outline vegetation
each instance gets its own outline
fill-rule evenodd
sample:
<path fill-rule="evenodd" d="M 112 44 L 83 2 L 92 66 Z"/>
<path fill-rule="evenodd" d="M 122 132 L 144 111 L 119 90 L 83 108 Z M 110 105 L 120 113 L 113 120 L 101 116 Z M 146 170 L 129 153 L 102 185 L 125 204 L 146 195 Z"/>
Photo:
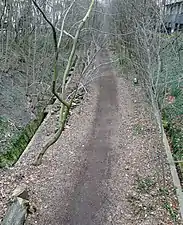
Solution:
<path fill-rule="evenodd" d="M 109 46 L 115 50 L 120 64 L 125 72 L 131 74 L 130 79 L 138 78 L 146 93 L 155 115 L 161 119 L 158 123 L 161 135 L 163 125 L 169 137 L 174 158 L 182 171 L 183 151 L 183 121 L 182 114 L 183 108 L 182 99 L 183 95 L 182 84 L 182 54 L 183 48 L 182 43 L 182 33 L 177 31 L 172 34 L 160 32 L 163 25 L 164 12 L 155 1 L 131 0 L 114 0 L 101 7 L 99 1 L 91 0 L 86 1 L 82 0 L 77 1 L 73 0 L 56 1 L 30 0 L 23 1 L 13 0 L 5 0 L 0 3 L 0 59 L 1 65 L 0 81 L 6 76 L 12 83 L 12 87 L 17 84 L 21 87 L 29 105 L 29 114 L 34 114 L 34 119 L 27 121 L 27 125 L 36 118 L 40 118 L 38 113 L 42 112 L 49 99 L 55 97 L 60 103 L 59 128 L 54 138 L 45 143 L 36 160 L 36 164 L 40 164 L 43 156 L 46 151 L 60 136 L 63 130 L 73 102 L 79 90 L 86 86 L 94 78 L 93 73 L 96 69 L 93 64 L 93 60 L 103 44 L 108 41 Z M 13 160 L 20 155 L 30 138 L 26 139 L 25 144 L 22 140 L 22 134 L 26 130 L 25 125 L 15 123 L 17 118 L 10 124 L 11 119 L 5 116 L 0 121 L 1 137 L 14 143 L 14 139 L 19 140 L 21 146 L 16 150 L 16 144 L 9 150 L 1 151 L 2 158 Z M 143 128 L 137 125 L 134 129 L 135 134 L 143 133 Z M 74 66 L 74 75 L 70 76 L 70 71 Z M 98 33 L 102 27 L 105 35 Z M 70 92 L 68 95 L 68 89 L 72 86 Z M 3 159 L 0 161 L 8 161 Z"/>
<path fill-rule="evenodd" d="M 111 3 L 110 9 L 113 14 L 111 17 L 111 31 L 114 35 L 111 36 L 111 46 L 117 50 L 117 57 L 119 57 L 119 63 L 123 69 L 123 73 L 127 73 L 129 78 L 132 80 L 136 77 L 146 93 L 148 99 L 154 110 L 155 115 L 160 118 L 159 123 L 160 133 L 162 133 L 162 127 L 163 125 L 169 137 L 175 162 L 179 162 L 178 164 L 182 169 L 183 151 L 183 123 L 182 119 L 183 107 L 182 73 L 183 69 L 182 64 L 183 57 L 182 32 L 177 31 L 171 34 L 160 32 L 160 27 L 164 26 L 163 23 L 163 12 L 161 12 L 161 8 L 152 1 L 145 2 L 143 1 L 120 1 L 116 0 Z M 128 16 L 130 13 L 131 17 Z"/>
<path fill-rule="evenodd" d="M 66 120 L 75 97 L 77 96 L 77 92 L 86 86 L 93 78 L 91 75 L 95 69 L 93 63 L 95 56 L 100 49 L 99 44 L 99 36 L 96 31 L 101 24 L 96 22 L 101 15 L 100 13 L 93 13 L 93 9 L 97 7 L 101 4 L 97 1 L 91 0 L 85 1 L 81 0 L 76 2 L 75 0 L 54 1 L 30 0 L 23 1 L 13 0 L 5 0 L 0 3 L 0 60 L 1 64 L 0 79 L 0 85 L 4 86 L 4 76 L 12 83 L 12 89 L 17 88 L 22 88 L 22 98 L 26 98 L 26 101 L 29 106 L 27 114 L 31 117 L 35 118 L 39 117 L 39 113 L 43 111 L 50 98 L 55 97 L 61 104 L 59 123 L 59 128 L 54 138 L 44 145 L 35 163 L 40 164 L 45 151 L 59 138 L 64 128 Z M 14 154 L 18 158 L 16 148 L 7 151 L 7 149 L 2 148 L 2 157 L 14 160 Z M 13 123 L 23 131 L 27 122 L 27 124 L 32 120 L 28 119 L 24 124 L 17 124 L 17 116 L 13 116 L 5 115 L 5 119 L 9 120 L 13 118 Z M 13 137 L 18 135 L 21 140 L 21 132 L 16 132 L 12 129 L 12 143 L 14 143 Z M 7 92 L 7 101 L 13 101 L 9 105 L 16 103 Z M 70 70 L 74 68 L 74 72 L 71 77 Z M 3 137 L 7 136 L 7 129 Z M 17 151 L 22 152 L 22 148 Z M 15 74 L 18 74 L 18 80 Z M 25 107 L 23 104 L 19 107 Z M 91 25 L 94 30 L 90 29 Z"/>
<path fill-rule="evenodd" d="M 182 41 L 183 36 L 181 32 L 178 32 L 171 35 L 165 36 L 165 40 L 169 39 L 168 40 L 169 46 L 165 47 L 162 52 L 162 67 L 161 84 L 165 84 L 162 89 L 163 91 L 160 96 L 161 100 L 162 118 L 164 127 L 169 137 L 171 146 L 172 146 L 172 151 L 175 161 L 178 162 L 177 165 L 183 171 L 183 166 L 182 162 L 183 158 L 183 116 L 182 118 L 183 112 L 183 91 L 182 68 L 183 70 L 182 63 L 183 57 L 182 46 L 183 48 Z M 167 65 L 165 68 L 164 64 Z"/>
<path fill-rule="evenodd" d="M 19 158 L 44 118 L 44 109 L 51 99 L 53 105 L 55 101 L 59 102 L 59 118 L 55 125 L 57 131 L 42 147 L 33 165 L 40 165 L 46 152 L 60 137 L 65 127 L 69 114 L 80 90 L 85 91 L 88 84 L 95 78 L 94 73 L 97 69 L 93 63 L 97 54 L 106 43 L 114 50 L 115 56 L 119 61 L 120 68 L 135 85 L 141 85 L 153 110 L 153 115 L 157 121 L 161 138 L 165 129 L 169 139 L 173 156 L 177 166 L 183 174 L 183 82 L 182 76 L 183 38 L 182 33 L 178 31 L 171 34 L 162 31 L 163 24 L 165 14 L 160 5 L 154 0 L 145 1 L 141 0 L 110 0 L 100 7 L 101 1 L 93 0 L 27 0 L 23 1 L 15 0 L 3 0 L 0 4 L 0 87 L 4 85 L 5 93 L 10 105 L 16 103 L 15 95 L 10 94 L 11 89 L 21 90 L 19 102 L 24 99 L 24 105 L 17 104 L 17 107 L 27 108 L 28 119 L 23 123 L 17 123 L 19 115 L 2 114 L 0 118 L 0 140 L 2 144 L 0 152 L 0 167 L 12 166 Z M 171 204 L 171 199 L 166 188 L 166 180 L 164 176 L 164 153 L 157 155 L 163 176 L 163 184 L 161 183 L 155 193 L 157 195 L 163 195 L 163 205 L 169 212 L 174 222 L 177 218 L 177 210 Z M 153 199 L 153 190 L 157 184 L 152 178 L 146 177 L 137 181 L 137 193 L 150 194 Z M 141 199 L 136 199 L 138 206 L 137 214 L 142 213 L 144 217 L 153 210 L 154 205 L 150 205 L 147 198 L 145 203 Z M 140 123 L 133 126 L 134 135 L 144 135 L 144 127 Z M 133 197 L 130 201 L 135 204 Z"/>
<path fill-rule="evenodd" d="M 36 119 L 32 120 L 31 122 L 27 124 L 25 128 L 19 130 L 13 133 L 12 137 L 10 137 L 9 142 L 6 138 L 6 152 L 0 154 L 0 167 L 11 166 L 16 162 L 21 155 L 32 138 L 43 120 L 45 116 L 44 113 L 39 113 L 39 114 Z M 7 130 L 6 131 L 7 134 L 8 125 L 9 127 L 10 125 L 7 120 L 6 122 L 1 120 L 1 131 Z M 3 128 L 4 126 L 4 130 Z"/>

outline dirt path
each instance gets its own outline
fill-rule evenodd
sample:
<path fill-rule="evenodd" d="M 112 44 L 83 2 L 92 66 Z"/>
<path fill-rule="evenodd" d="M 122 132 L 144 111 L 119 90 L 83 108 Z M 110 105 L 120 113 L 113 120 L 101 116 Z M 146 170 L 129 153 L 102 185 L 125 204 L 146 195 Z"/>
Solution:
<path fill-rule="evenodd" d="M 112 148 L 110 144 L 110 140 L 112 135 L 112 130 L 115 130 L 116 126 L 116 122 L 115 113 L 118 107 L 117 92 L 117 88 L 116 81 L 114 75 L 110 73 L 111 74 L 106 74 L 106 76 L 99 79 L 98 83 L 99 93 L 97 101 L 97 105 L 91 133 L 89 137 L 88 141 L 84 150 L 86 153 L 86 167 L 80 182 L 76 187 L 71 200 L 69 208 L 69 213 L 66 220 L 68 224 L 98 224 L 95 220 L 95 216 L 102 206 L 105 201 L 107 196 L 107 192 L 103 187 L 103 182 L 110 177 L 110 152 L 112 152 Z"/>
<path fill-rule="evenodd" d="M 20 182 L 25 182 L 30 186 L 31 200 L 36 206 L 38 211 L 29 217 L 25 225 L 31 225 L 35 224 L 44 225 L 115 225 L 119 224 L 124 225 L 140 224 L 142 225 L 179 224 L 179 222 L 173 223 L 172 220 L 177 215 L 173 212 L 177 205 L 173 190 L 169 171 L 164 153 L 156 127 L 152 122 L 152 115 L 151 110 L 148 105 L 144 100 L 144 96 L 142 91 L 139 86 L 134 87 L 131 83 L 123 78 L 118 78 L 110 65 L 104 65 L 99 71 L 103 75 L 92 88 L 88 97 L 80 108 L 75 111 L 70 120 L 70 128 L 66 129 L 62 137 L 48 152 L 44 159 L 44 163 L 38 168 L 33 167 L 29 164 L 25 165 L 25 160 L 31 163 L 42 142 L 47 138 L 44 134 L 53 133 L 50 129 L 51 125 L 55 119 L 56 115 L 38 131 L 38 133 L 29 150 L 24 155 L 16 168 L 16 172 L 9 177 L 13 177 L 15 185 Z M 159 191 L 163 181 L 162 170 L 162 163 L 164 166 L 166 187 L 169 191 L 165 196 L 164 192 Z M 109 61 L 109 56 L 104 50 L 99 57 L 97 63 L 99 64 Z M 8 173 L 2 175 L 3 179 L 8 178 Z M 7 185 L 3 185 L 3 191 L 6 192 Z M 167 211 L 166 208 L 170 205 L 172 210 Z"/>

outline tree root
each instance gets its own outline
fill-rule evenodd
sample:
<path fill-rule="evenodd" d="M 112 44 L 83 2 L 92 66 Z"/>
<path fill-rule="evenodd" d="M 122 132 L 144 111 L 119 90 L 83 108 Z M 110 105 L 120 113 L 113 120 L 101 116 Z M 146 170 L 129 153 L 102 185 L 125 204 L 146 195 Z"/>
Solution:
<path fill-rule="evenodd" d="M 42 159 L 44 155 L 50 146 L 52 146 L 59 138 L 64 130 L 65 125 L 66 123 L 67 117 L 68 117 L 71 105 L 66 109 L 66 113 L 65 111 L 64 116 L 62 123 L 61 122 L 61 126 L 54 136 L 44 145 L 36 159 L 34 163 L 33 164 L 34 166 L 38 166 L 41 165 L 42 161 Z"/>

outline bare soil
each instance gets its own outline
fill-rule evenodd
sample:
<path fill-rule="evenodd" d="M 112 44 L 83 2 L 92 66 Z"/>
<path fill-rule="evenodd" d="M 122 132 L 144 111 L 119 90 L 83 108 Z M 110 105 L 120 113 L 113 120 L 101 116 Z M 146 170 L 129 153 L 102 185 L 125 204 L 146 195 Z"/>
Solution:
<path fill-rule="evenodd" d="M 181 224 L 177 211 L 178 206 L 165 154 L 153 116 L 151 108 L 145 100 L 145 95 L 139 86 L 134 86 L 132 82 L 119 75 L 110 64 L 101 67 L 99 73 L 101 75 L 97 82 L 92 85 L 82 104 L 74 110 L 70 118 L 69 123 L 62 136 L 48 151 L 41 166 L 37 167 L 31 165 L 43 143 L 54 133 L 54 125 L 58 115 L 54 114 L 50 115 L 40 128 L 28 148 L 14 168 L 7 170 L 1 171 L 1 194 L 0 212 L 4 215 L 9 197 L 13 189 L 20 183 L 26 183 L 29 189 L 31 205 L 35 207 L 36 211 L 28 217 L 26 225 L 108 225 L 113 224 L 132 225 L 136 224 L 140 225 Z M 109 56 L 104 50 L 97 59 L 97 65 L 102 64 L 109 61 Z"/>

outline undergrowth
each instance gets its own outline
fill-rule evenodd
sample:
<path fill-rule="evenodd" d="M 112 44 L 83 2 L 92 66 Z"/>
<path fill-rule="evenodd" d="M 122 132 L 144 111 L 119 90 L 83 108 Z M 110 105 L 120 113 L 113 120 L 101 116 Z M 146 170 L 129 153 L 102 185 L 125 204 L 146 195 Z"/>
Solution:
<path fill-rule="evenodd" d="M 179 172 L 183 171 L 183 165 L 181 161 L 183 161 L 183 83 L 182 76 L 183 68 L 182 64 L 183 58 L 183 36 L 180 32 L 169 35 L 165 35 L 164 39 L 166 43 L 161 55 L 162 59 L 162 64 L 161 75 L 159 91 L 160 94 L 159 98 L 160 106 L 162 113 L 162 120 L 164 128 L 168 137 L 174 159 L 176 163 L 180 170 Z M 179 174 L 181 179 L 183 174 Z M 167 42 L 170 44 L 167 46 Z M 162 93 L 160 90 L 164 90 Z"/>
<path fill-rule="evenodd" d="M 176 163 L 177 161 L 181 171 L 183 172 L 183 163 L 182 165 L 183 159 L 183 91 L 182 87 L 178 86 L 180 87 L 172 87 L 167 97 L 171 96 L 172 102 L 168 102 L 168 99 L 166 100 L 167 102 L 162 110 L 162 117 L 163 125 L 168 137 L 169 137 L 169 141 L 171 146 L 173 156 L 175 160 Z"/>
<path fill-rule="evenodd" d="M 183 81 L 182 76 L 183 72 L 183 68 L 182 64 L 183 60 L 183 35 L 179 32 L 169 35 L 165 34 L 161 34 L 162 48 L 160 55 L 161 59 L 161 67 L 160 72 L 157 66 L 157 64 L 153 65 L 154 70 L 153 75 L 153 82 L 155 86 L 158 78 L 158 83 L 156 87 L 156 95 L 162 115 L 162 122 L 169 140 L 169 143 L 171 147 L 173 157 L 183 174 Z M 133 63 L 133 58 L 123 52 L 117 51 L 114 57 L 118 59 L 118 65 L 119 71 L 129 78 L 133 82 L 134 77 L 138 77 L 140 81 L 140 85 L 144 86 L 141 80 L 141 71 L 138 70 Z M 147 98 L 148 96 L 148 89 L 147 91 Z M 180 178 L 183 176 L 181 174 Z"/>
<path fill-rule="evenodd" d="M 43 120 L 45 116 L 45 114 L 43 113 L 39 113 L 36 119 L 32 120 L 26 127 L 21 129 L 15 133 L 14 134 L 14 135 L 10 137 L 9 141 L 7 144 L 5 153 L 0 152 L 0 168 L 11 166 L 17 161 L 23 152 L 33 136 Z M 9 122 L 1 119 L 0 122 L 0 131 L 2 131 L 5 129 L 7 129 L 8 123 Z M 3 127 L 2 125 L 3 123 Z"/>

